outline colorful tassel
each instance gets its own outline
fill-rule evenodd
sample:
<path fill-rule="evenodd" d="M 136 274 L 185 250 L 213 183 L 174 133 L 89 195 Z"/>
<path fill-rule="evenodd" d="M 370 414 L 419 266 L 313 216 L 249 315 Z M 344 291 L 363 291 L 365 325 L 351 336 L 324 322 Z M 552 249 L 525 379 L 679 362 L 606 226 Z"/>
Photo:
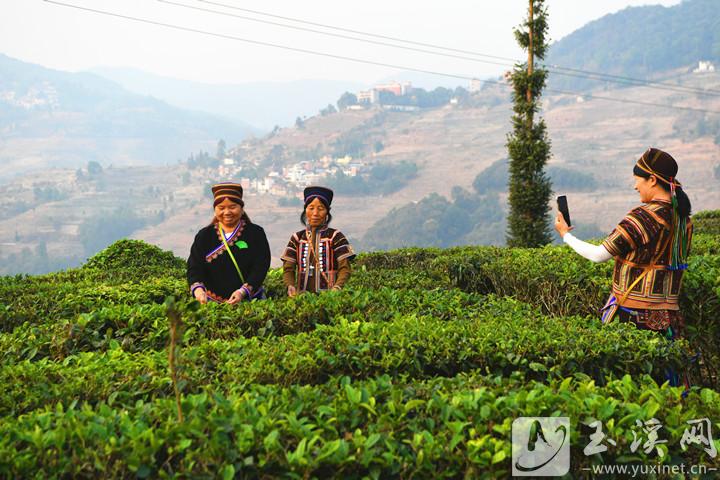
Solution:
<path fill-rule="evenodd" d="M 673 270 L 685 270 L 689 266 L 686 262 L 688 246 L 687 229 L 687 219 L 679 217 L 679 207 L 676 192 L 676 184 L 672 176 L 669 180 L 671 193 L 671 200 L 673 211 L 672 231 L 673 235 L 673 239 L 671 247 L 671 260 L 668 269 Z"/>

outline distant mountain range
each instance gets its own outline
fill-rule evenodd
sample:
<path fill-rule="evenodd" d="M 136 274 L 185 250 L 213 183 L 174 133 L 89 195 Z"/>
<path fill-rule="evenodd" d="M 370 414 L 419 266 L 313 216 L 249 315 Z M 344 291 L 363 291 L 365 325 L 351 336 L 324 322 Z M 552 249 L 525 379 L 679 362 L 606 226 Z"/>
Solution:
<path fill-rule="evenodd" d="M 631 7 L 591 22 L 553 44 L 549 50 L 546 63 L 609 74 L 646 78 L 665 77 L 670 70 L 695 66 L 700 59 L 720 62 L 720 0 L 686 0 L 673 7 L 653 6 Z M 334 103 L 343 92 L 359 90 L 370 86 L 351 81 L 305 80 L 290 82 L 254 82 L 235 84 L 207 84 L 176 79 L 127 68 L 99 67 L 90 71 L 115 82 L 135 93 L 152 96 L 182 108 L 203 111 L 252 124 L 268 132 L 276 125 L 291 126 L 297 116 L 312 116 L 329 103 Z M 462 81 L 414 72 L 400 72 L 378 81 L 411 81 L 415 86 L 430 89 L 440 86 L 455 88 Z M 590 89 L 607 86 L 605 82 L 552 72 L 549 80 L 550 86 L 557 88 Z"/>
<path fill-rule="evenodd" d="M 100 67 L 90 71 L 118 83 L 128 90 L 140 94 L 149 95 L 180 107 L 195 110 L 203 111 L 241 121 L 246 121 L 266 131 L 272 130 L 275 125 L 284 126 L 292 125 L 297 117 L 316 115 L 320 109 L 332 104 L 346 91 L 355 91 L 363 88 L 363 84 L 351 81 L 317 80 L 310 79 L 287 82 L 252 82 L 236 84 L 210 84 L 176 79 L 157 75 L 135 69 Z"/>
<path fill-rule="evenodd" d="M 122 68 L 98 68 L 86 73 L 71 73 L 54 70 L 16 60 L 0 54 L 0 166 L 0 180 L 12 175 L 16 166 L 24 170 L 54 166 L 76 168 L 92 160 L 114 165 L 175 163 L 200 149 L 212 151 L 221 137 L 231 146 L 251 134 L 260 135 L 278 125 L 282 127 L 293 125 L 296 117 L 312 116 L 347 91 L 355 91 L 370 86 L 351 81 L 311 80 L 213 85 L 168 78 L 140 71 Z M 654 6 L 632 7 L 589 23 L 551 46 L 546 63 L 591 71 L 642 78 L 665 78 L 690 69 L 700 60 L 710 60 L 720 67 L 720 0 L 687 0 L 673 7 Z M 575 90 L 603 87 L 615 88 L 620 85 L 567 76 L 551 72 L 550 87 L 569 87 Z M 458 82 L 400 71 L 392 80 L 412 80 L 415 86 L 430 87 Z"/>
<path fill-rule="evenodd" d="M 139 163 L 162 164 L 186 158 L 192 150 L 213 148 L 221 137 L 231 144 L 259 131 L 248 124 L 210 114 L 178 108 L 158 99 L 130 92 L 118 84 L 91 73 L 73 73 L 58 71 L 27 63 L 0 54 L 0 163 L 6 158 L 21 159 L 23 155 L 37 154 L 53 165 L 72 166 L 99 159 L 106 163 Z M 35 153 L 21 150 L 20 143 L 30 139 L 40 140 L 43 145 Z M 128 148 L 117 156 L 113 150 L 121 145 Z"/>
<path fill-rule="evenodd" d="M 720 65 L 720 0 L 686 0 L 673 7 L 653 6 L 630 7 L 614 14 L 607 15 L 586 25 L 552 45 L 546 58 L 546 63 L 609 74 L 646 78 L 652 78 L 677 69 L 687 69 L 697 66 L 699 60 L 708 60 Z M 602 82 L 552 73 L 550 77 L 550 85 L 557 87 L 590 88 L 600 86 Z"/>

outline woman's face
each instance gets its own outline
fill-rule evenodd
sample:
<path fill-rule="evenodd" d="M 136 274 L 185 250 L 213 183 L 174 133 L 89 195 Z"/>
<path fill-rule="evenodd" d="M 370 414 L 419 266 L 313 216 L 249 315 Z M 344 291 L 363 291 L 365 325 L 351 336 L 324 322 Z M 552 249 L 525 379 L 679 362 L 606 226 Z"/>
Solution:
<path fill-rule="evenodd" d="M 222 225 L 226 227 L 233 227 L 237 225 L 243 213 L 243 207 L 227 198 L 226 198 L 214 208 L 215 216 Z"/>
<path fill-rule="evenodd" d="M 640 195 L 640 202 L 646 203 L 652 200 L 654 192 L 653 189 L 657 183 L 656 179 L 652 176 L 647 179 L 636 175 L 634 176 L 635 182 L 634 188 Z"/>
<path fill-rule="evenodd" d="M 309 203 L 305 210 L 306 217 L 309 225 L 312 227 L 318 227 L 324 224 L 326 220 L 328 212 L 326 207 L 324 205 L 319 199 L 315 198 L 311 203 Z"/>

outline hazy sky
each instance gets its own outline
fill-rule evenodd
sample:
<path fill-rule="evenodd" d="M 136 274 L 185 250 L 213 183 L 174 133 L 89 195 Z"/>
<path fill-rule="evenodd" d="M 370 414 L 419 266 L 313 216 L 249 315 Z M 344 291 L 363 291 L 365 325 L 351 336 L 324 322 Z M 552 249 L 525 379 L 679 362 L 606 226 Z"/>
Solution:
<path fill-rule="evenodd" d="M 279 81 L 314 78 L 355 80 L 367 83 L 394 74 L 394 69 L 353 63 L 165 28 L 76 10 L 37 0 L 0 0 L 0 52 L 19 59 L 63 70 L 83 70 L 97 66 L 132 67 L 171 77 L 215 83 L 239 83 L 264 80 Z M 215 2 L 367 32 L 518 59 L 521 55 L 511 31 L 526 13 L 527 0 L 458 0 L 445 2 L 394 0 L 355 2 L 320 0 L 209 0 Z M 281 28 L 184 8 L 153 0 L 57 0 L 62 2 L 238 37 L 417 68 L 471 76 L 484 76 L 501 72 L 502 67 L 405 51 Z M 548 0 L 551 40 L 560 39 L 588 22 L 630 6 L 650 4 L 675 5 L 680 0 Z M 196 0 L 171 0 L 177 3 L 285 23 L 290 22 L 238 11 Z"/>

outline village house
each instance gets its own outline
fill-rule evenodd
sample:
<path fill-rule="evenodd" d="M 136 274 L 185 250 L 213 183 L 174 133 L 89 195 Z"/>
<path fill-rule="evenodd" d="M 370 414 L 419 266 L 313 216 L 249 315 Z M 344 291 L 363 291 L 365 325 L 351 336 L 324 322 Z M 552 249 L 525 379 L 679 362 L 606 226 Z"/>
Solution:
<path fill-rule="evenodd" d="M 708 61 L 699 61 L 698 63 L 698 67 L 693 70 L 693 73 L 708 73 L 713 72 L 716 70 L 714 65 L 712 62 Z"/>
<path fill-rule="evenodd" d="M 404 96 L 412 91 L 412 86 L 411 82 L 389 82 L 391 83 L 378 84 L 368 90 L 360 91 L 356 94 L 358 103 L 363 104 L 375 104 L 379 102 L 380 92 L 390 92 L 397 96 Z"/>

